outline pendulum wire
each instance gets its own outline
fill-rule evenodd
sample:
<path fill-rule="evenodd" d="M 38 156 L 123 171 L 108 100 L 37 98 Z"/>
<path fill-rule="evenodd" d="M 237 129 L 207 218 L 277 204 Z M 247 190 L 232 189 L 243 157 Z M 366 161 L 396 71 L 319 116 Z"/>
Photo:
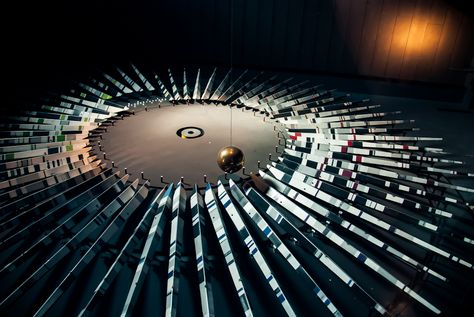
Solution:
<path fill-rule="evenodd" d="M 230 15 L 231 13 L 230 20 L 230 72 L 231 70 L 230 77 L 230 83 L 232 84 L 233 60 L 233 0 L 230 0 Z M 229 105 L 230 109 L 230 144 L 232 147 L 232 104 Z"/>

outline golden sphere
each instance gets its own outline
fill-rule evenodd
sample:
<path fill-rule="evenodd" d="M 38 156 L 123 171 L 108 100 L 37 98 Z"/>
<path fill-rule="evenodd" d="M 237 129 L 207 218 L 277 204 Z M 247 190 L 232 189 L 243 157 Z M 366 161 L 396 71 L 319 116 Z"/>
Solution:
<path fill-rule="evenodd" d="M 227 146 L 219 150 L 217 157 L 217 163 L 220 168 L 225 172 L 230 173 L 234 173 L 238 171 L 243 167 L 245 162 L 245 158 L 243 152 L 239 148 L 232 146 Z"/>

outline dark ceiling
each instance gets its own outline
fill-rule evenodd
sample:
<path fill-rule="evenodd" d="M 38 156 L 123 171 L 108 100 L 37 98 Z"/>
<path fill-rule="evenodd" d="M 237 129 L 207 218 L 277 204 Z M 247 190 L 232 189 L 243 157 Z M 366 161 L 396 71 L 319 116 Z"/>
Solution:
<path fill-rule="evenodd" d="M 255 67 L 265 69 L 340 75 L 344 76 L 441 83 L 453 85 L 463 85 L 464 73 L 450 71 L 449 67 L 464 68 L 469 66 L 473 54 L 472 13 L 462 1 L 422 0 L 212 0 L 111 1 L 106 0 L 56 1 L 15 2 L 12 7 L 4 10 L 3 29 L 3 47 L 5 54 L 4 78 L 10 78 L 9 104 L 33 96 L 37 92 L 55 87 L 69 78 L 78 78 L 103 65 L 118 64 L 130 61 L 155 67 L 184 64 Z"/>

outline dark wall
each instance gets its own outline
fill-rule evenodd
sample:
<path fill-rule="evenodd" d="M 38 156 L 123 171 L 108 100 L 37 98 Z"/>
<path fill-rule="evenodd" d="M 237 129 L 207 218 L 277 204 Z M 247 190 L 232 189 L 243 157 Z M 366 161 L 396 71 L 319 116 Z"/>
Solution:
<path fill-rule="evenodd" d="M 33 95 L 34 91 L 56 86 L 67 78 L 75 78 L 82 73 L 86 74 L 101 65 L 131 61 L 156 66 L 179 64 L 199 64 L 247 66 L 278 70 L 300 71 L 441 83 L 462 85 L 465 74 L 449 70 L 450 67 L 462 68 L 468 66 L 473 55 L 473 24 L 471 11 L 460 1 L 426 0 L 182 0 L 133 1 L 87 0 L 83 1 L 56 1 L 14 2 L 13 7 L 3 10 L 6 17 L 2 22 L 4 50 L 6 54 L 4 73 L 10 79 L 11 101 Z"/>

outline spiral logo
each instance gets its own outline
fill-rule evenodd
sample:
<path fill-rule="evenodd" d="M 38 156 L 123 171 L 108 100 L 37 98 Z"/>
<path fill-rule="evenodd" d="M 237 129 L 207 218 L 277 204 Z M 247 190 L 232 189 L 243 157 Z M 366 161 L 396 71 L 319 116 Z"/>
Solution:
<path fill-rule="evenodd" d="M 200 128 L 196 127 L 190 127 L 192 126 L 188 127 L 184 127 L 179 129 L 176 133 L 180 138 L 185 139 L 193 139 L 201 137 L 204 135 L 204 130 Z"/>

